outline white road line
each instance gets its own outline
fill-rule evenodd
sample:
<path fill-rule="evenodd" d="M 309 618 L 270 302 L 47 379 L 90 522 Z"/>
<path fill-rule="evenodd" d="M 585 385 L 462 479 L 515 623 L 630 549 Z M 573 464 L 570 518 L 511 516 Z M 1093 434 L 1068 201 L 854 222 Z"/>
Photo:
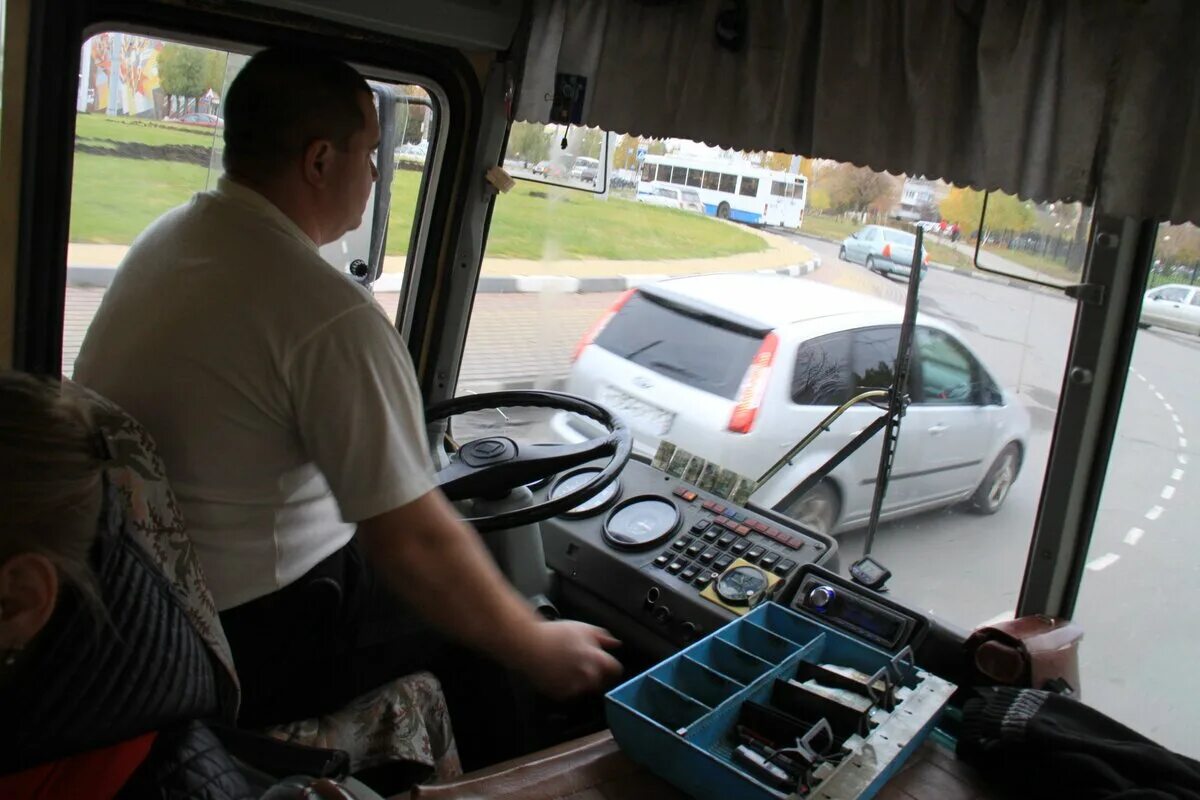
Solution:
<path fill-rule="evenodd" d="M 1179 440 L 1179 448 L 1185 448 L 1188 446 L 1186 437 L 1180 436 L 1178 442 Z"/>
<path fill-rule="evenodd" d="M 1138 379 L 1144 382 L 1146 381 L 1146 378 L 1140 373 L 1135 373 Z"/>
<path fill-rule="evenodd" d="M 1161 498 L 1165 500 L 1169 500 L 1173 497 L 1175 493 L 1176 487 L 1168 485 L 1163 487 L 1161 494 Z"/>
<path fill-rule="evenodd" d="M 1172 471 L 1171 479 L 1175 481 L 1181 481 L 1185 473 L 1182 469 L 1177 468 Z"/>
<path fill-rule="evenodd" d="M 1172 421 L 1177 424 L 1181 423 L 1180 417 L 1176 414 L 1172 414 Z"/>
<path fill-rule="evenodd" d="M 991 626 L 1001 622 L 1012 620 L 1015 616 L 1015 612 L 1011 611 L 1006 611 L 986 620 L 978 624 L 977 629 Z"/>
<path fill-rule="evenodd" d="M 1178 433 L 1181 435 L 1185 432 L 1183 428 L 1180 424 L 1176 424 L 1175 427 Z"/>
<path fill-rule="evenodd" d="M 1118 561 L 1120 556 L 1113 553 L 1108 553 L 1087 563 L 1086 568 L 1090 570 L 1097 571 L 1102 570 Z"/>
<path fill-rule="evenodd" d="M 1177 454 L 1177 458 L 1178 462 L 1182 465 L 1187 465 L 1189 462 L 1188 455 L 1181 453 Z"/>
<path fill-rule="evenodd" d="M 1140 528 L 1134 527 L 1128 531 L 1124 538 L 1124 543 L 1131 546 L 1135 546 L 1137 544 L 1144 534 L 1144 530 Z"/>
<path fill-rule="evenodd" d="M 1161 401 L 1165 402 L 1165 399 L 1161 392 L 1155 392 L 1155 397 Z"/>
<path fill-rule="evenodd" d="M 1156 388 L 1155 385 L 1151 383 L 1152 384 L 1148 384 L 1148 389 L 1153 392 L 1157 389 Z"/>
<path fill-rule="evenodd" d="M 1147 511 L 1145 515 L 1146 519 L 1153 521 L 1158 519 L 1162 514 L 1164 510 L 1163 507 L 1157 505 Z"/>
<path fill-rule="evenodd" d="M 1168 403 L 1164 403 L 1164 406 L 1167 411 L 1172 411 L 1174 410 L 1172 405 Z"/>

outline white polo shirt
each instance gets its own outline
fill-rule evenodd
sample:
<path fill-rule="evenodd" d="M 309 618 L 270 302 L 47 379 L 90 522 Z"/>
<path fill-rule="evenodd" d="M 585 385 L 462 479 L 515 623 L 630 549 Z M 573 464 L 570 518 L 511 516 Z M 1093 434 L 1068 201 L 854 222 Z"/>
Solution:
<path fill-rule="evenodd" d="M 75 379 L 119 404 L 143 424 L 156 441 L 219 610 L 232 608 L 288 585 L 352 539 L 357 522 L 411 502 L 434 488 L 418 387 L 404 342 L 369 292 L 322 259 L 313 241 L 265 197 L 224 177 L 215 191 L 198 194 L 188 203 L 164 215 L 139 236 L 124 259 L 87 334 L 75 368 Z"/>

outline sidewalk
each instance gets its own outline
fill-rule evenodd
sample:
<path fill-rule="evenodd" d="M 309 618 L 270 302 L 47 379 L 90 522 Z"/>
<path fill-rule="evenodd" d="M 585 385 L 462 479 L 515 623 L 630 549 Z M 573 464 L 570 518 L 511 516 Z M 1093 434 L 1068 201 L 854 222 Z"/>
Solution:
<path fill-rule="evenodd" d="M 798 276 L 810 273 L 820 265 L 820 259 L 808 248 L 784 237 L 745 227 L 768 243 L 768 250 L 722 257 L 658 260 L 621 260 L 581 259 L 552 261 L 484 258 L 478 290 L 482 293 L 516 293 L 549 291 L 571 293 L 612 292 L 673 276 L 727 272 L 766 271 Z M 68 284 L 74 286 L 108 286 L 128 246 L 120 245 L 72 243 L 68 245 Z M 385 256 L 383 276 L 373 285 L 376 292 L 400 291 L 406 261 L 404 256 Z"/>

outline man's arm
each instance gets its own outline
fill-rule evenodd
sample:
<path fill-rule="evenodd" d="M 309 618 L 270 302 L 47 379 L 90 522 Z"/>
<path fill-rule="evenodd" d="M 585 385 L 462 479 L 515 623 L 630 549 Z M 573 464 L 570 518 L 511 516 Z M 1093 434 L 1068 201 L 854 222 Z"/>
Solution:
<path fill-rule="evenodd" d="M 608 679 L 620 673 L 620 663 L 603 649 L 620 643 L 602 629 L 576 622 L 544 622 L 504 579 L 477 535 L 460 517 L 441 492 L 436 489 L 405 505 L 360 522 L 357 535 L 376 571 L 387 578 L 392 589 L 435 627 L 466 645 L 486 653 L 505 666 L 525 674 L 537 688 L 554 697 L 564 697 L 600 687 Z"/>

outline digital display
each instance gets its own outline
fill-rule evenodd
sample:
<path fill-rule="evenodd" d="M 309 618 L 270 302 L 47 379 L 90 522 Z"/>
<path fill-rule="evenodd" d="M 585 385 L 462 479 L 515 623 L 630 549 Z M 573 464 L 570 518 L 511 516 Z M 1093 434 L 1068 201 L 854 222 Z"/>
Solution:
<path fill-rule="evenodd" d="M 885 615 L 864 606 L 852 602 L 845 604 L 838 615 L 847 622 L 889 641 L 893 641 L 903 630 L 904 621 Z"/>

